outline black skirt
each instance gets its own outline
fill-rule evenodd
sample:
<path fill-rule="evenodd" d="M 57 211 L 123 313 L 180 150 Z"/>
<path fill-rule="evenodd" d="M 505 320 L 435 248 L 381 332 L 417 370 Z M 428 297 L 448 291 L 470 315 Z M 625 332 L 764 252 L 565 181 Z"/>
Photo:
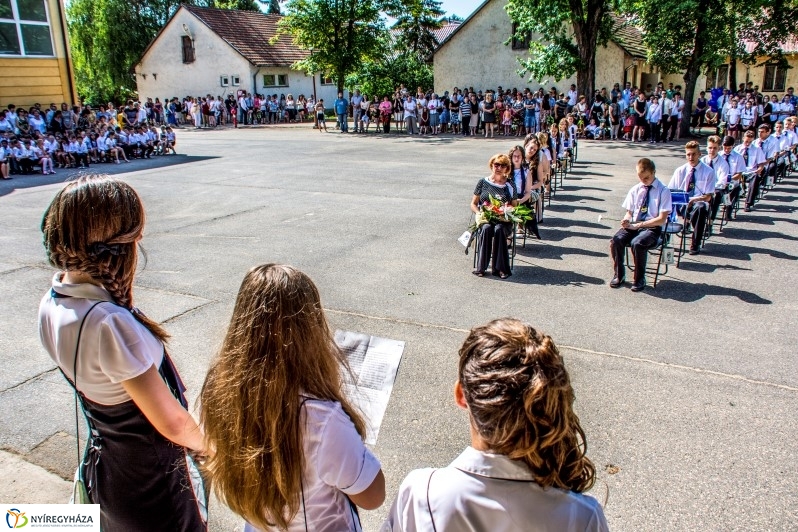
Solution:
<path fill-rule="evenodd" d="M 90 499 L 101 507 L 101 527 L 104 532 L 128 532 L 143 531 L 188 532 L 207 530 L 207 494 L 197 468 L 184 447 L 174 444 L 159 433 L 150 423 L 132 400 L 116 405 L 102 405 L 91 401 L 80 395 L 91 428 L 91 432 L 82 469 Z M 159 371 L 174 392 L 180 392 L 182 384 L 166 354 Z"/>

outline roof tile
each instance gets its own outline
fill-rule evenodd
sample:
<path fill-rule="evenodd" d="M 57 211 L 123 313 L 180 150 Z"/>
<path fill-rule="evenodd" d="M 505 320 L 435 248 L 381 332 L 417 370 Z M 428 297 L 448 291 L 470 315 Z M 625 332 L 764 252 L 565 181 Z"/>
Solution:
<path fill-rule="evenodd" d="M 256 66 L 287 67 L 309 55 L 309 51 L 300 49 L 286 36 L 282 36 L 272 44 L 271 40 L 277 33 L 281 15 L 258 12 L 211 8 L 184 5 L 183 7 L 193 14 L 250 62 Z"/>

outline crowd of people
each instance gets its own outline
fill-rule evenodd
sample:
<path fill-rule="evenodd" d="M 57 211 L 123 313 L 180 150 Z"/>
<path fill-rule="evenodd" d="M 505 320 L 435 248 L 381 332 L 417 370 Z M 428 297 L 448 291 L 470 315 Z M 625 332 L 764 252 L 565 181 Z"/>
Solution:
<path fill-rule="evenodd" d="M 34 173 L 38 167 L 41 174 L 56 174 L 56 168 L 90 168 L 92 164 L 129 162 L 134 158 L 148 159 L 155 155 L 176 154 L 176 135 L 173 128 L 156 120 L 140 103 L 129 100 L 126 104 L 117 108 L 113 104 L 101 105 L 95 110 L 90 105 L 69 107 L 65 102 L 58 106 L 52 102 L 46 110 L 38 103 L 25 110 L 10 103 L 6 109 L 0 110 L 0 178 L 8 180 L 13 174 L 26 175 Z"/>
<path fill-rule="evenodd" d="M 349 366 L 328 325 L 318 289 L 309 277 L 291 266 L 266 263 L 252 268 L 241 283 L 228 328 L 201 387 L 199 424 L 189 413 L 179 372 L 167 351 L 168 332 L 135 306 L 133 289 L 145 219 L 142 201 L 130 184 L 105 176 L 85 175 L 61 188 L 45 212 L 42 228 L 47 259 L 57 270 L 39 306 L 39 333 L 42 344 L 73 388 L 91 429 L 76 477 L 88 502 L 100 505 L 100 527 L 109 532 L 138 530 L 207 531 L 207 492 L 211 485 L 221 501 L 246 520 L 246 530 L 362 530 L 357 508 L 376 509 L 385 501 L 385 479 L 380 462 L 365 444 L 366 422 L 344 392 Z M 448 468 L 413 470 L 403 481 L 382 529 L 386 532 L 441 530 L 517 530 L 520 523 L 536 523 L 543 529 L 603 532 L 609 529 L 600 503 L 584 493 L 596 482 L 596 468 L 586 454 L 586 436 L 573 409 L 574 394 L 564 362 L 553 340 L 527 323 L 505 317 L 472 329 L 459 351 L 453 402 L 468 413 L 469 423 L 461 428 L 471 443 Z M 528 436 L 545 433 L 543 440 Z"/>
<path fill-rule="evenodd" d="M 571 120 L 578 138 L 620 140 L 653 143 L 681 141 L 682 122 L 688 119 L 692 133 L 709 126 L 719 135 L 728 133 L 737 139 L 741 133 L 765 123 L 773 128 L 776 122 L 795 115 L 798 98 L 791 87 L 782 95 L 764 95 L 752 84 L 743 84 L 735 94 L 727 90 L 700 91 L 691 115 L 687 116 L 681 86 L 661 83 L 643 88 L 617 83 L 611 89 L 603 88 L 597 90 L 590 96 L 578 94 L 575 84 L 566 92 L 559 92 L 555 86 L 548 89 L 495 89 L 454 88 L 441 94 L 418 87 L 414 94 L 402 85 L 390 95 L 370 96 L 355 90 L 347 97 L 340 91 L 333 105 L 336 118 L 335 128 L 342 133 L 350 132 L 349 122 L 353 133 L 367 133 L 372 123 L 376 132 L 388 133 L 392 130 L 414 135 L 450 134 L 481 137 L 510 136 L 521 137 L 542 131 L 550 133 L 565 120 Z"/>
<path fill-rule="evenodd" d="M 636 168 L 640 182 L 630 190 L 623 204 L 626 211 L 619 230 L 611 241 L 610 252 L 614 262 L 614 275 L 610 287 L 617 288 L 625 283 L 625 247 L 632 247 L 634 279 L 631 289 L 636 293 L 645 289 L 648 249 L 668 243 L 671 237 L 680 238 L 679 253 L 700 254 L 702 247 L 713 233 L 736 218 L 739 210 L 750 212 L 764 194 L 787 176 L 798 163 L 798 118 L 790 116 L 783 121 L 776 120 L 772 130 L 770 123 L 762 121 L 756 130 L 747 129 L 739 142 L 730 134 L 723 137 L 711 135 L 706 138 L 706 154 L 702 156 L 699 141 L 691 140 L 684 145 L 686 162 L 675 171 L 667 186 L 656 177 L 656 166 L 650 158 L 640 158 Z M 544 132 L 527 134 L 522 145 L 514 145 L 507 154 L 497 154 L 489 160 L 490 175 L 477 181 L 470 207 L 476 218 L 496 201 L 510 209 L 522 205 L 528 205 L 536 214 L 522 225 L 506 218 L 481 219 L 476 225 L 474 236 L 477 241 L 474 275 L 483 277 L 490 265 L 492 274 L 504 279 L 512 275 L 509 249 L 514 237 L 528 233 L 540 239 L 538 223 L 542 221 L 544 195 L 551 196 L 552 182 L 557 171 L 567 169 L 574 160 L 579 140 L 571 116 L 550 136 Z"/>

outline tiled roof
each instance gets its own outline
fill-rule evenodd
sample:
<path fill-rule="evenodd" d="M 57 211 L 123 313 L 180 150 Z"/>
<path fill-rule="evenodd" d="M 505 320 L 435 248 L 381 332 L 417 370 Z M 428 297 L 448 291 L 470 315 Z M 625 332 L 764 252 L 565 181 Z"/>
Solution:
<path fill-rule="evenodd" d="M 611 40 L 626 51 L 631 56 L 637 58 L 647 58 L 647 50 L 643 42 L 642 34 L 638 28 L 625 19 L 615 14 L 611 14 L 613 21 L 613 30 Z"/>
<path fill-rule="evenodd" d="M 439 44 L 449 37 L 462 23 L 458 21 L 451 21 L 446 23 L 440 28 L 433 31 Z"/>
<path fill-rule="evenodd" d="M 794 38 L 789 38 L 784 42 L 780 43 L 779 46 L 783 54 L 793 54 L 798 53 L 798 41 Z M 756 47 L 756 43 L 752 41 L 744 41 L 745 49 L 747 53 L 752 53 Z"/>
<path fill-rule="evenodd" d="M 272 44 L 271 39 L 276 35 L 278 28 L 277 24 L 282 17 L 276 14 L 266 14 L 258 12 L 198 7 L 184 4 L 183 7 L 195 16 L 255 66 L 267 66 L 271 67 L 288 66 L 307 57 L 310 52 L 301 49 L 292 43 L 289 36 L 284 35 Z"/>

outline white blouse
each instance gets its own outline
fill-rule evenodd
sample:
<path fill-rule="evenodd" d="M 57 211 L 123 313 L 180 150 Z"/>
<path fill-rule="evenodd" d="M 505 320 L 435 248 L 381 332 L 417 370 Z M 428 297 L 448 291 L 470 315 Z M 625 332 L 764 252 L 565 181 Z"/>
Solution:
<path fill-rule="evenodd" d="M 41 342 L 50 356 L 69 378 L 74 380 L 73 369 L 77 338 L 81 322 L 88 311 L 98 301 L 102 302 L 93 309 L 86 319 L 81 336 L 77 368 L 77 387 L 89 400 L 106 405 L 120 404 L 131 399 L 120 383 L 142 374 L 152 366 L 160 367 L 163 357 L 163 344 L 134 318 L 130 311 L 113 303 L 113 299 L 104 288 L 91 284 L 67 284 L 60 281 L 64 273 L 58 272 L 53 279 L 51 288 L 41 300 L 39 311 L 39 333 Z"/>
<path fill-rule="evenodd" d="M 547 531 L 570 532 L 605 532 L 609 530 L 601 505 L 593 497 L 552 487 L 544 489 L 535 482 L 531 472 L 525 464 L 502 455 L 483 452 L 468 446 L 449 466 L 439 469 L 423 469 L 412 471 L 402 483 L 387 519 L 380 532 L 425 532 L 434 530 L 455 532 L 542 532 Z"/>

